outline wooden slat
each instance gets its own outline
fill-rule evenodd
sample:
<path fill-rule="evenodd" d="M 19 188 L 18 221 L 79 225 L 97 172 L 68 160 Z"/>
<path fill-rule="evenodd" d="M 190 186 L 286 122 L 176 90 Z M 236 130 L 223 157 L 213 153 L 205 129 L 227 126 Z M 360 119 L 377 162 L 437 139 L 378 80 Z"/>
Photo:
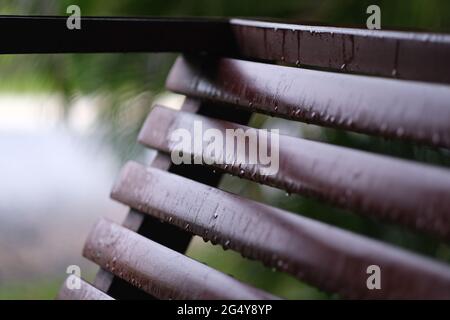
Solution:
<path fill-rule="evenodd" d="M 343 207 L 425 231 L 450 240 L 450 170 L 441 168 L 369 153 L 312 141 L 279 135 L 279 169 L 276 174 L 267 175 L 262 171 L 263 165 L 240 163 L 236 148 L 230 157 L 221 157 L 224 161 L 218 164 L 207 150 L 208 142 L 203 140 L 203 148 L 197 150 L 192 147 L 183 151 L 202 160 L 202 164 L 211 163 L 216 167 L 234 175 L 286 190 L 289 193 L 296 193 L 315 197 Z M 183 112 L 178 112 L 162 107 L 155 107 L 148 117 L 139 136 L 139 141 L 145 145 L 167 153 L 178 152 L 177 148 L 178 141 L 171 140 L 171 135 L 178 129 L 185 129 L 192 137 L 203 138 L 197 134 L 214 128 L 220 132 L 225 141 L 227 129 L 242 130 L 242 135 L 249 127 Z M 250 159 L 249 141 L 246 141 L 245 155 L 240 155 L 242 159 Z M 201 131 L 195 132 L 195 122 L 201 123 Z M 226 142 L 220 154 L 226 155 Z M 275 150 L 271 150 L 273 162 Z"/>
<path fill-rule="evenodd" d="M 94 287 L 88 283 L 81 279 L 77 278 L 81 283 L 81 287 L 78 289 L 69 289 L 67 283 L 72 282 L 74 275 L 70 275 L 64 282 L 60 290 L 56 299 L 59 300 L 115 300 L 103 292 Z"/>
<path fill-rule="evenodd" d="M 187 247 L 191 239 L 190 235 L 180 230 L 174 230 L 166 225 L 162 225 L 158 220 L 133 209 L 130 209 L 123 222 L 123 226 L 146 237 L 162 243 L 166 246 L 175 250 L 184 251 Z M 148 295 L 142 291 L 122 280 L 103 268 L 100 268 L 96 275 L 94 282 L 94 286 L 108 293 L 119 299 L 131 299 L 135 300 L 150 299 L 154 298 Z M 150 161 L 151 166 L 163 170 L 167 170 L 170 166 L 170 158 L 153 150 L 152 157 Z M 186 109 L 190 110 L 192 105 L 188 100 Z"/>
<path fill-rule="evenodd" d="M 450 148 L 450 86 L 394 80 L 285 67 L 231 59 L 207 59 L 203 57 L 179 57 L 171 71 L 167 81 L 167 87 L 176 92 L 200 98 L 235 104 L 242 108 L 295 120 L 364 133 L 415 141 L 432 145 Z"/>
<path fill-rule="evenodd" d="M 445 34 L 420 33 L 414 32 L 374 30 L 321 26 L 314 26 L 235 19 L 231 19 L 230 23 L 237 46 L 236 50 L 242 58 L 272 61 L 279 61 L 292 64 L 334 69 L 343 71 L 407 79 L 450 83 L 450 36 Z"/>
<path fill-rule="evenodd" d="M 390 246 L 328 225 L 250 200 L 165 172 L 130 162 L 124 167 L 112 192 L 113 198 L 132 207 L 185 229 L 223 246 L 237 251 L 245 256 L 262 261 L 267 265 L 278 268 L 325 290 L 338 293 L 345 297 L 358 298 L 450 298 L 450 267 L 445 265 Z M 378 265 L 382 271 L 382 290 L 368 290 L 366 285 L 367 269 L 369 265 Z"/>
<path fill-rule="evenodd" d="M 183 230 L 180 230 L 170 225 L 162 224 L 159 220 L 132 209 L 127 216 L 123 224 L 126 227 L 150 239 L 179 252 L 184 252 L 187 248 L 191 239 L 191 235 Z M 164 155 L 157 153 L 151 161 L 151 166 L 193 179 L 200 181 L 209 185 L 215 186 L 220 182 L 221 174 L 212 172 L 208 168 L 197 166 L 171 166 L 170 158 Z M 96 286 L 118 299 L 138 299 L 153 298 L 148 295 L 144 296 L 143 291 L 139 290 L 117 277 L 112 276 L 108 271 L 100 269 L 97 275 L 95 282 Z M 251 113 L 239 110 L 237 111 L 230 108 L 218 108 L 214 105 L 187 97 L 180 109 L 184 111 L 206 115 L 213 118 L 230 119 L 239 123 L 247 123 Z"/>
<path fill-rule="evenodd" d="M 84 256 L 114 274 L 155 297 L 162 299 L 276 299 L 276 297 L 240 282 L 229 276 L 141 236 L 123 227 L 102 218 L 95 226 L 89 236 L 83 252 Z"/>

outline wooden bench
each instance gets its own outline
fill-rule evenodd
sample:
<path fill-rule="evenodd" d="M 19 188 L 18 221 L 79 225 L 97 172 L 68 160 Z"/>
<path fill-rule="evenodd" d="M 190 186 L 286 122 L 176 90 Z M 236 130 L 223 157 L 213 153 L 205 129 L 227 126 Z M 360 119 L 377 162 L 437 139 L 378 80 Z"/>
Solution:
<path fill-rule="evenodd" d="M 275 175 L 261 175 L 257 164 L 238 164 L 234 158 L 223 164 L 201 165 L 173 165 L 169 155 L 175 149 L 169 135 L 180 127 L 194 135 L 194 121 L 201 121 L 205 128 L 214 128 L 225 134 L 226 129 L 246 129 L 252 113 L 262 113 L 276 117 L 443 148 L 450 148 L 450 36 L 418 33 L 307 26 L 235 19 L 227 22 L 226 42 L 230 47 L 221 55 L 194 53 L 179 56 L 167 78 L 167 89 L 187 96 L 180 111 L 160 106 L 153 107 L 139 135 L 139 142 L 158 151 L 149 166 L 131 162 L 124 166 L 112 191 L 112 198 L 132 208 L 122 226 L 103 219 L 94 226 L 82 254 L 101 268 L 93 284 L 83 283 L 82 290 L 68 290 L 64 285 L 58 298 L 173 299 L 273 299 L 278 298 L 183 255 L 194 235 L 240 253 L 328 292 L 336 293 L 345 298 L 450 298 L 450 266 L 391 245 L 236 195 L 217 189 L 222 175 L 227 173 L 293 193 L 315 198 L 335 206 L 432 235 L 446 241 L 450 240 L 450 169 L 283 135 L 279 137 L 280 168 Z M 382 272 L 382 289 L 369 291 L 366 284 L 369 265 L 378 265 Z M 205 156 L 192 152 L 191 157 Z"/>

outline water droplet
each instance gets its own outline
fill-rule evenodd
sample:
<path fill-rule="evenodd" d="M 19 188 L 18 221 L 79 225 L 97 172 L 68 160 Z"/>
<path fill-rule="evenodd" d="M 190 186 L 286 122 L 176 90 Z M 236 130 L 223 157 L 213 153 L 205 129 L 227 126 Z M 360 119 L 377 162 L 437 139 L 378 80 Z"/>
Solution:
<path fill-rule="evenodd" d="M 356 179 L 360 177 L 361 175 L 361 171 L 355 171 L 353 174 L 353 178 Z"/>

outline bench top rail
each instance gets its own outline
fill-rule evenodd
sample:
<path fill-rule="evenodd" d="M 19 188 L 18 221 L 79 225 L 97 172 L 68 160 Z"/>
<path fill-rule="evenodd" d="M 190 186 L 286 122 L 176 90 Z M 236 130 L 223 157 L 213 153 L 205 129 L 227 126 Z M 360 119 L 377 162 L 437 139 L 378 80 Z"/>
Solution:
<path fill-rule="evenodd" d="M 450 83 L 450 35 L 422 32 L 375 30 L 322 26 L 318 26 L 245 19 L 126 17 L 81 17 L 82 29 L 74 32 L 66 27 L 67 16 L 12 16 L 0 15 L 0 26 L 2 42 L 0 53 L 85 53 L 108 52 L 177 52 L 206 53 L 268 62 L 329 69 L 340 72 L 350 72 L 405 79 L 446 83 Z"/>

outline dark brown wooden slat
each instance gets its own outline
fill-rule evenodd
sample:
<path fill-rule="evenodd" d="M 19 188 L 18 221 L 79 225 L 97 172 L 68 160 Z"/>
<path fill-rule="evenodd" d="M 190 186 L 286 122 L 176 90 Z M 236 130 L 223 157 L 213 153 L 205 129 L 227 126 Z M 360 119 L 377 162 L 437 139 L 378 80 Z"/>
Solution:
<path fill-rule="evenodd" d="M 337 146 L 280 135 L 279 140 L 279 151 L 280 167 L 275 175 L 266 175 L 261 171 L 262 165 L 239 163 L 236 150 L 230 158 L 223 157 L 224 162 L 212 165 L 234 175 L 286 190 L 289 193 L 297 193 L 315 197 L 343 207 L 418 229 L 450 240 L 450 170 L 368 153 Z M 139 141 L 145 145 L 167 153 L 176 152 L 177 144 L 171 141 L 171 134 L 178 129 L 186 129 L 193 138 L 196 134 L 194 127 L 196 121 L 201 122 L 203 133 L 212 128 L 220 130 L 225 140 L 227 129 L 235 129 L 249 130 L 249 127 L 183 112 L 179 112 L 158 106 L 149 114 L 139 136 Z M 213 164 L 214 160 L 207 152 L 208 143 L 204 141 L 204 147 L 197 153 L 193 148 L 183 151 Z M 250 159 L 248 141 L 244 159 Z M 226 147 L 224 142 L 222 154 L 226 154 Z"/>
<path fill-rule="evenodd" d="M 207 59 L 203 57 L 179 57 L 171 71 L 167 80 L 167 87 L 176 92 L 200 98 L 236 104 L 246 109 L 300 121 L 364 133 L 415 141 L 432 145 L 450 148 L 450 87 L 443 85 L 385 79 L 302 69 L 229 59 Z"/>
<path fill-rule="evenodd" d="M 163 224 L 157 219 L 131 209 L 123 224 L 126 227 L 150 239 L 179 252 L 184 252 L 188 246 L 191 238 L 191 234 L 173 227 L 171 225 Z M 162 154 L 156 154 L 150 164 L 154 167 L 194 179 L 213 186 L 219 183 L 221 175 L 201 166 L 171 166 L 170 158 Z M 137 289 L 121 279 L 112 275 L 106 271 L 100 268 L 95 281 L 96 286 L 106 292 L 118 299 L 147 299 L 152 297 L 148 295 L 143 296 L 143 291 Z M 231 119 L 238 123 L 247 123 L 250 117 L 250 113 L 242 110 L 237 111 L 229 108 L 218 108 L 214 105 L 187 97 L 184 102 L 181 108 L 184 111 L 206 115 L 214 118 Z"/>
<path fill-rule="evenodd" d="M 124 167 L 112 192 L 113 198 L 132 207 L 185 229 L 223 246 L 237 251 L 245 256 L 262 261 L 267 265 L 275 267 L 328 291 L 335 292 L 350 298 L 431 298 L 450 299 L 450 267 L 445 265 L 361 236 L 322 223 L 253 201 L 165 172 L 130 162 Z M 382 290 L 368 290 L 366 286 L 367 267 L 371 265 L 378 265 L 382 271 Z"/>
<path fill-rule="evenodd" d="M 230 24 L 234 35 L 239 56 L 251 59 L 258 59 L 270 61 L 279 61 L 292 64 L 326 68 L 337 70 L 405 79 L 450 83 L 450 36 L 445 34 L 439 34 L 396 31 L 374 30 L 276 23 L 238 19 L 231 19 Z"/>
<path fill-rule="evenodd" d="M 133 209 L 130 209 L 123 222 L 123 226 L 146 237 L 155 241 L 161 241 L 167 247 L 181 251 L 186 249 L 190 241 L 191 236 L 180 230 L 174 230 L 161 225 L 160 221 Z M 119 299 L 135 300 L 154 299 L 154 298 L 126 282 L 104 269 L 100 268 L 96 275 L 94 282 L 94 286 L 108 293 Z M 164 155 L 154 151 L 150 163 L 153 167 L 163 170 L 167 170 L 170 166 L 170 158 Z M 191 102 L 188 98 L 187 109 L 191 110 Z"/>
<path fill-rule="evenodd" d="M 77 277 L 71 274 L 64 282 L 60 290 L 56 299 L 59 300 L 115 300 L 103 292 L 99 290 L 83 280 L 79 279 L 82 286 L 78 289 L 71 289 L 67 286 L 67 282 L 70 282 L 72 278 L 70 277 Z"/>
<path fill-rule="evenodd" d="M 233 278 L 137 234 L 121 226 L 102 218 L 94 227 L 89 236 L 83 252 L 84 256 L 109 271 L 156 297 L 162 299 L 276 299 L 276 297 L 267 293 L 242 283 Z"/>

